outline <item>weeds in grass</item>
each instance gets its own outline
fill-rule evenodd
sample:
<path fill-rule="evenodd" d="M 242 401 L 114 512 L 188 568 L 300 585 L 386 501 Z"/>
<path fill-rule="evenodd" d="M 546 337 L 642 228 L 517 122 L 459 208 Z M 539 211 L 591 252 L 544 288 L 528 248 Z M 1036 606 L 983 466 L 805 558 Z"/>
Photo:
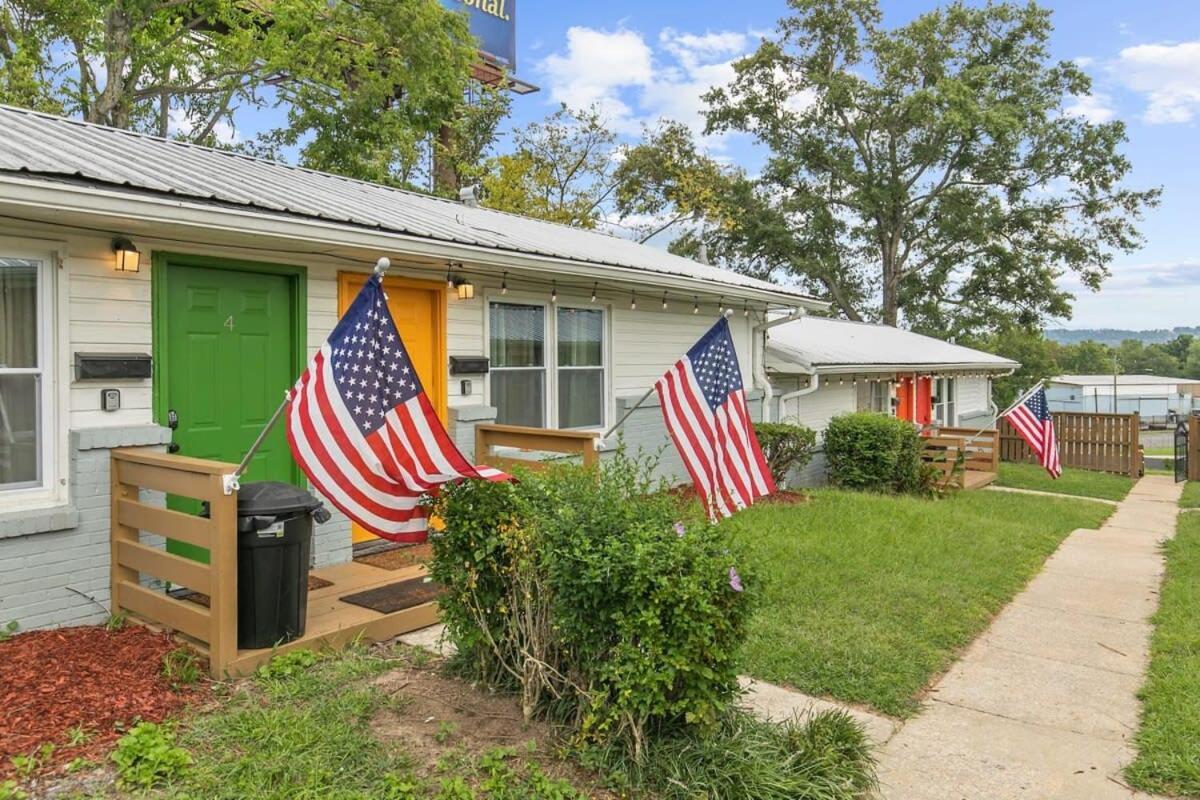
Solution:
<path fill-rule="evenodd" d="M 92 737 L 92 733 L 85 728 L 81 723 L 68 729 L 65 735 L 65 744 L 70 747 L 79 746 L 88 742 Z"/>
<path fill-rule="evenodd" d="M 312 667 L 319 659 L 318 654 L 308 649 L 295 649 L 274 657 L 268 662 L 257 669 L 255 676 L 261 680 L 275 680 L 293 678 Z"/>
<path fill-rule="evenodd" d="M 31 753 L 14 755 L 10 759 L 13 770 L 20 778 L 28 778 L 47 762 L 51 759 L 56 749 L 54 743 L 46 743 Z"/>
<path fill-rule="evenodd" d="M 16 781 L 11 779 L 0 782 L 0 800 L 28 800 L 29 796 L 19 785 Z"/>
<path fill-rule="evenodd" d="M 455 723 L 448 721 L 443 721 L 439 724 L 438 729 L 434 735 L 435 741 L 440 744 L 444 744 L 457 733 L 458 727 Z"/>
<path fill-rule="evenodd" d="M 128 618 L 127 612 L 121 611 L 109 615 L 105 622 L 105 628 L 107 632 L 112 633 L 119 631 L 124 628 L 127 622 Z"/>
<path fill-rule="evenodd" d="M 179 647 L 169 652 L 164 655 L 160 672 L 162 678 L 175 690 L 195 684 L 200 680 L 201 672 L 199 659 L 193 651 L 186 647 Z"/>
<path fill-rule="evenodd" d="M 857 800 L 875 789 L 874 764 L 869 743 L 862 729 L 846 714 L 836 710 L 815 715 L 807 722 L 767 723 L 739 710 L 727 713 L 711 736 L 688 733 L 651 738 L 641 762 L 630 761 L 617 749 L 584 751 L 583 760 L 606 771 L 620 790 L 650 794 L 662 800 Z"/>
<path fill-rule="evenodd" d="M 140 722 L 121 738 L 111 756 L 118 770 L 118 784 L 124 788 L 145 789 L 179 778 L 192 763 L 192 758 L 185 750 L 175 744 L 175 733 L 169 725 L 146 722 Z"/>

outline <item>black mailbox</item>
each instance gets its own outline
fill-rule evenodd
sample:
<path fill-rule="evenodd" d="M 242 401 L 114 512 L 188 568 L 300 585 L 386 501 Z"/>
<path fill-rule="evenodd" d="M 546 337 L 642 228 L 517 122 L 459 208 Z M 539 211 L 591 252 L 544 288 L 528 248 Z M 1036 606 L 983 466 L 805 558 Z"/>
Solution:
<path fill-rule="evenodd" d="M 489 359 L 484 356 L 474 356 L 470 357 L 458 356 L 451 356 L 449 359 L 451 375 L 476 375 L 487 374 L 489 371 Z"/>
<path fill-rule="evenodd" d="M 148 379 L 152 377 L 152 356 L 144 353 L 75 353 L 76 380 Z"/>

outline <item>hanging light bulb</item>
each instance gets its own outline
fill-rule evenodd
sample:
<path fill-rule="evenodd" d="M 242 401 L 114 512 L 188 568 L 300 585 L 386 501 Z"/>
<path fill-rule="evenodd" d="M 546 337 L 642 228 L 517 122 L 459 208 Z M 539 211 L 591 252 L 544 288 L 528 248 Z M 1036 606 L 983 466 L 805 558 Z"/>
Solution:
<path fill-rule="evenodd" d="M 507 271 L 505 271 L 502 277 L 502 281 L 500 289 L 500 292 L 502 295 L 506 295 L 508 291 L 507 282 Z"/>
<path fill-rule="evenodd" d="M 662 297 L 661 306 L 662 310 L 668 310 L 668 305 L 666 292 L 664 292 Z"/>
<path fill-rule="evenodd" d="M 454 281 L 453 277 L 451 273 L 451 265 L 448 264 L 447 268 L 446 277 L 446 282 L 447 288 L 454 288 Z"/>
<path fill-rule="evenodd" d="M 636 310 L 637 306 L 636 292 L 635 290 L 631 292 L 631 297 L 630 310 Z"/>
<path fill-rule="evenodd" d="M 556 304 L 558 300 L 558 294 L 557 290 L 556 281 L 552 283 L 551 302 Z"/>
<path fill-rule="evenodd" d="M 694 315 L 699 313 L 698 298 L 694 295 L 694 304 L 692 312 Z"/>
<path fill-rule="evenodd" d="M 723 295 L 719 297 L 718 306 L 718 315 L 723 315 L 724 311 L 724 299 Z"/>
<path fill-rule="evenodd" d="M 744 301 L 743 316 L 748 318 L 750 311 L 748 305 L 748 301 Z"/>
<path fill-rule="evenodd" d="M 591 292 L 590 301 L 593 303 L 595 303 L 597 299 L 597 290 L 598 282 L 594 282 L 593 288 Z"/>

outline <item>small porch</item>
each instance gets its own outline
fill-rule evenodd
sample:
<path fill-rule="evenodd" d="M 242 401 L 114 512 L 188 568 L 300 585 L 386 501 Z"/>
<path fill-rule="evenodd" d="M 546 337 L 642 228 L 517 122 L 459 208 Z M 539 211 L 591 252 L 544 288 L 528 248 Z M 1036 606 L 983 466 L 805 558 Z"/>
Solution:
<path fill-rule="evenodd" d="M 425 578 L 427 571 L 421 563 L 384 566 L 385 560 L 367 558 L 309 571 L 306 630 L 302 636 L 272 648 L 239 649 L 237 645 L 237 493 L 225 494 L 221 477 L 234 471 L 234 464 L 163 453 L 152 449 L 130 448 L 111 450 L 111 610 L 148 626 L 172 631 L 208 658 L 213 678 L 246 675 L 273 656 L 296 648 L 338 647 L 361 637 L 379 642 L 438 622 L 437 601 L 406 602 L 383 603 L 383 612 L 345 600 L 351 596 Z M 537 464 L 519 455 L 577 457 L 590 466 L 599 459 L 593 435 L 576 432 L 487 425 L 477 432 L 477 462 L 504 468 L 520 463 Z M 143 501 L 142 489 L 209 503 L 209 517 L 196 516 Z M 208 564 L 164 551 L 160 546 L 162 537 L 184 542 L 209 551 Z"/>
<path fill-rule="evenodd" d="M 974 429 L 954 427 L 940 427 L 931 429 L 931 434 L 925 438 L 925 446 L 922 456 L 924 462 L 935 467 L 940 472 L 939 485 L 967 490 L 981 489 L 995 482 L 999 475 L 1000 449 L 999 431 L 995 429 Z"/>

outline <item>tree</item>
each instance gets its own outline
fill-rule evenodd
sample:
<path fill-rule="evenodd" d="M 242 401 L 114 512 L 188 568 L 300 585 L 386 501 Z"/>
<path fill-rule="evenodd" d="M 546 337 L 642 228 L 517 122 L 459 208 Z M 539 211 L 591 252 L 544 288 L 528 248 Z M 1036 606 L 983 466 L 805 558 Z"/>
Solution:
<path fill-rule="evenodd" d="M 238 0 L 9 0 L 0 7 L 0 84 L 7 100 L 79 115 L 91 122 L 209 144 L 232 144 L 218 132 L 230 128 L 236 108 L 276 106 L 285 109 L 288 123 L 246 146 L 256 152 L 275 155 L 297 145 L 304 165 L 373 180 L 404 183 L 419 163 L 423 142 L 459 109 L 476 49 L 463 15 L 446 11 L 437 0 L 363 0 L 329 3 L 324 0 L 275 0 L 263 4 Z"/>
<path fill-rule="evenodd" d="M 1193 380 L 1200 379 L 1200 340 L 1193 340 L 1189 345 L 1183 365 L 1182 375 Z"/>
<path fill-rule="evenodd" d="M 1014 401 L 1020 393 L 1038 382 L 1057 375 L 1062 371 L 1054 356 L 1054 343 L 1047 340 L 1040 330 L 1014 326 L 1005 326 L 987 334 L 965 337 L 960 343 L 1017 361 L 1021 366 L 1010 376 L 998 377 L 993 380 L 993 398 L 998 407 L 1002 410 Z"/>
<path fill-rule="evenodd" d="M 990 3 L 979 8 L 957 1 L 892 30 L 883 29 L 877 0 L 788 0 L 794 14 L 779 22 L 778 36 L 736 64 L 733 83 L 708 93 L 708 132 L 744 131 L 770 150 L 751 212 L 729 217 L 723 248 L 747 261 L 750 272 L 785 272 L 830 298 L 843 315 L 897 324 L 900 320 L 949 333 L 1015 324 L 1031 328 L 1048 316 L 1068 316 L 1071 297 L 1055 285 L 1063 271 L 1073 271 L 1087 287 L 1099 288 L 1114 251 L 1131 251 L 1142 239 L 1134 224 L 1144 208 L 1157 202 L 1159 190 L 1136 191 L 1122 186 L 1131 166 L 1118 149 L 1126 135 L 1121 122 L 1094 124 L 1064 112 L 1065 98 L 1089 94 L 1090 80 L 1074 63 L 1048 61 L 1050 13 L 1034 4 Z"/>
<path fill-rule="evenodd" d="M 1116 364 L 1115 355 L 1111 348 L 1092 340 L 1086 340 L 1075 345 L 1063 348 L 1063 354 L 1059 359 L 1060 365 L 1067 373 L 1085 375 L 1104 374 L 1113 372 Z"/>

